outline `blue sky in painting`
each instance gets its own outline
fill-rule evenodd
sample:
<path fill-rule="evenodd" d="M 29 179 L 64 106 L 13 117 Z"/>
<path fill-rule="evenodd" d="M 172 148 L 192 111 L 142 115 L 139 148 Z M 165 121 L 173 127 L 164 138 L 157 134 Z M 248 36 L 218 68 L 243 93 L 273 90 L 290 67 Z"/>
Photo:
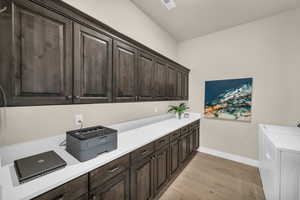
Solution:
<path fill-rule="evenodd" d="M 206 81 L 205 84 L 205 105 L 209 104 L 214 100 L 221 94 L 225 92 L 226 90 L 231 89 L 236 89 L 242 86 L 243 85 L 248 84 L 252 85 L 253 78 L 244 78 L 242 79 L 234 79 L 222 80 Z"/>

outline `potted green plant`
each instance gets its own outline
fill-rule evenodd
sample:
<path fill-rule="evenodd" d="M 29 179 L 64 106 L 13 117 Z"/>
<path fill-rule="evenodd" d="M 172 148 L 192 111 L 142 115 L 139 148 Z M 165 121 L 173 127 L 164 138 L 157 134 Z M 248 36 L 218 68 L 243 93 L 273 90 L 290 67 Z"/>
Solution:
<path fill-rule="evenodd" d="M 182 115 L 185 111 L 189 109 L 189 107 L 184 103 L 182 103 L 178 106 L 171 105 L 168 107 L 170 107 L 168 111 L 168 113 L 172 113 L 171 112 L 175 113 L 177 118 L 180 119 L 181 119 Z"/>

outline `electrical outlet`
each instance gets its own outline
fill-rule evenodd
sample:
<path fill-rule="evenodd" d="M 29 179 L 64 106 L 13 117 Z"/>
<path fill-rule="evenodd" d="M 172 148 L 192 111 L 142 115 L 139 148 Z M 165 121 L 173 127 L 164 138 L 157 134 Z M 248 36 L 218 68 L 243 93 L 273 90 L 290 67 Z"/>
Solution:
<path fill-rule="evenodd" d="M 76 115 L 75 116 L 75 124 L 80 126 L 80 124 L 81 126 L 83 122 L 83 118 L 82 114 L 78 114 Z"/>
<path fill-rule="evenodd" d="M 156 113 L 158 112 L 158 108 L 156 106 L 154 109 L 155 114 Z"/>

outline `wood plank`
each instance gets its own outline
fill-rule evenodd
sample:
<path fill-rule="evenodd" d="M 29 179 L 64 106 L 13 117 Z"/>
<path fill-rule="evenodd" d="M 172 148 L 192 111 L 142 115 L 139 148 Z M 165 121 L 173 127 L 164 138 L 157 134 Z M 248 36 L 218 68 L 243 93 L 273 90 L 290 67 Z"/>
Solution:
<path fill-rule="evenodd" d="M 265 200 L 259 173 L 257 168 L 227 160 L 202 153 L 198 153 L 168 189 L 161 197 L 160 200 L 226 200 Z"/>

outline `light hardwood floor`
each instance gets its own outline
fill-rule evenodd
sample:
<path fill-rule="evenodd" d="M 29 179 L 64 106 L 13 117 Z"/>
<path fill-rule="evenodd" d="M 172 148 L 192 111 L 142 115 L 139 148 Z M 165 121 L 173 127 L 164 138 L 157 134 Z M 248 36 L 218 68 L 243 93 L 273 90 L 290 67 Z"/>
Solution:
<path fill-rule="evenodd" d="M 202 153 L 197 153 L 197 154 L 184 170 L 177 178 L 159 200 L 265 200 L 260 177 L 257 168 L 245 165 L 235 162 L 216 157 Z"/>

